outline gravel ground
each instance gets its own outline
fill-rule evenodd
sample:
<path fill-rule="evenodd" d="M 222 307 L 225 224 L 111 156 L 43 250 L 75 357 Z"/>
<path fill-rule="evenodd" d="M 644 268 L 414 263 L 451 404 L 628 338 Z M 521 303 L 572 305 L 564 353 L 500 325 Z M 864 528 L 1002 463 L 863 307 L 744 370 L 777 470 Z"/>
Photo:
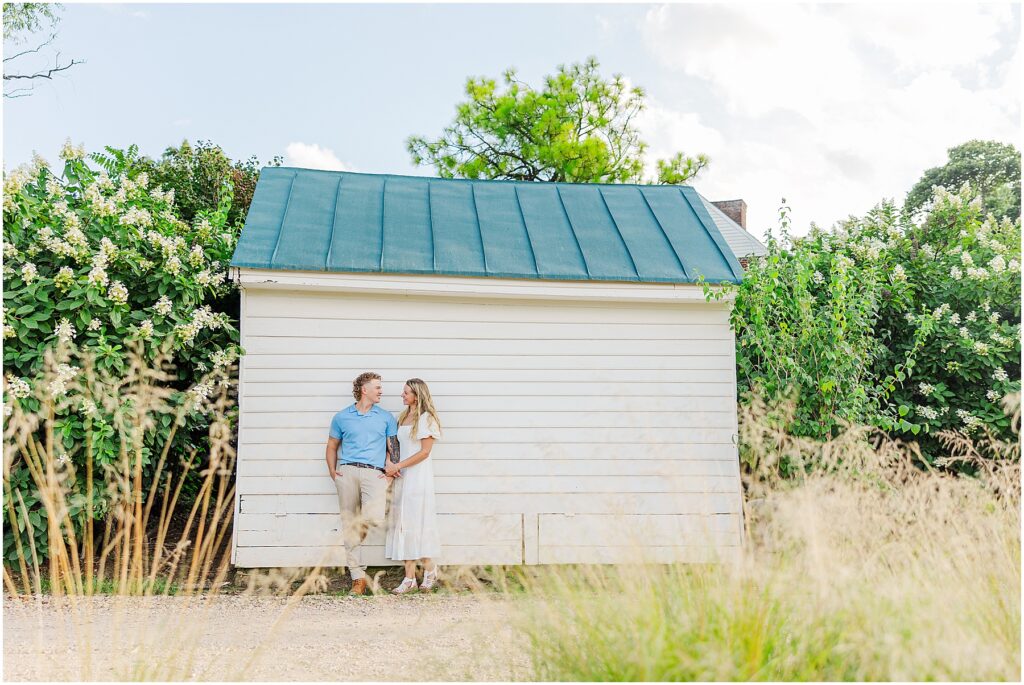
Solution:
<path fill-rule="evenodd" d="M 49 598 L 3 601 L 3 680 L 198 680 L 329 681 L 504 680 L 529 679 L 527 658 L 520 640 L 511 627 L 509 601 L 465 593 L 428 595 L 358 597 L 306 596 L 290 607 L 282 599 L 238 596 L 130 598 L 100 597 L 78 600 L 77 609 Z"/>

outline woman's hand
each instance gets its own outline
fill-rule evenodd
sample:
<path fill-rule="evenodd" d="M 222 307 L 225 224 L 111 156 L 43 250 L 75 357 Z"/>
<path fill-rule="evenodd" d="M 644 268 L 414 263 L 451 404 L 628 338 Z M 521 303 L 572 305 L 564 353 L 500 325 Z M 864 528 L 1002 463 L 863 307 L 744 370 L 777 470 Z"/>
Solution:
<path fill-rule="evenodd" d="M 396 477 L 400 473 L 400 469 L 399 465 L 389 461 L 387 461 L 385 465 L 385 473 L 386 477 L 392 478 Z"/>

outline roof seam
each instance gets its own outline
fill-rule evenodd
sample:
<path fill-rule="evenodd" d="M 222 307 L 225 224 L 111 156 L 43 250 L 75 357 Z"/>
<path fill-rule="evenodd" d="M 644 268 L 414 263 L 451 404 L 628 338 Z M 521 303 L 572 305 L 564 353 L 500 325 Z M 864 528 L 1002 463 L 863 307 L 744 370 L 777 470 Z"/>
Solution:
<path fill-rule="evenodd" d="M 592 277 L 588 264 L 572 222 L 565 207 L 560 191 L 557 185 L 555 185 L 555 191 L 558 198 L 559 206 L 563 209 L 563 214 L 569 226 L 580 254 L 582 260 L 588 277 Z"/>
<path fill-rule="evenodd" d="M 636 275 L 638 280 L 640 280 L 639 272 L 634 258 L 628 245 L 623 236 L 613 215 L 601 188 L 597 188 L 598 193 L 615 230 L 620 239 Z"/>
<path fill-rule="evenodd" d="M 428 229 L 430 233 L 431 249 L 432 263 L 431 267 L 435 272 L 437 269 L 436 248 L 435 244 L 432 217 L 431 187 L 432 185 L 429 180 L 427 183 L 427 189 Z"/>
<path fill-rule="evenodd" d="M 382 273 L 384 271 L 385 237 L 385 207 L 386 209 L 385 198 L 387 181 L 387 177 L 385 177 L 381 187 L 381 254 L 379 264 L 379 269 Z"/>
<path fill-rule="evenodd" d="M 330 262 L 330 258 L 332 253 L 334 236 L 336 227 L 337 211 L 341 187 L 344 176 L 339 175 L 338 184 L 335 195 L 334 207 L 332 211 L 332 222 L 326 258 L 325 257 L 324 270 L 326 271 Z"/>
<path fill-rule="evenodd" d="M 286 221 L 295 180 L 298 174 L 297 172 L 292 174 L 291 180 L 289 185 L 289 189 L 284 211 L 281 220 L 275 242 L 275 246 L 270 259 L 269 263 L 272 269 L 283 233 L 283 227 Z"/>
<path fill-rule="evenodd" d="M 649 202 L 642 188 L 637 187 L 638 191 L 652 217 L 665 239 L 677 261 L 684 276 L 688 281 L 690 278 L 689 274 L 683 262 L 674 245 L 654 211 Z"/>
<path fill-rule="evenodd" d="M 485 273 L 490 273 L 489 269 L 487 265 L 487 260 L 486 249 L 483 238 L 482 229 L 480 222 L 479 211 L 475 195 L 475 184 L 470 184 L 471 194 L 471 198 L 474 210 L 474 216 L 480 240 L 481 252 Z"/>
<path fill-rule="evenodd" d="M 526 233 L 527 241 L 530 251 L 535 273 L 540 275 L 539 268 L 536 257 L 536 253 L 525 217 L 525 214 L 521 205 L 517 185 L 513 185 L 514 194 L 523 224 L 524 232 Z"/>
<path fill-rule="evenodd" d="M 723 250 L 717 239 L 710 229 L 713 227 L 714 232 L 724 241 L 724 238 L 712 220 L 712 227 L 710 227 L 701 218 L 697 208 L 690 201 L 682 187 L 679 187 L 679 192 L 696 216 L 718 251 L 725 262 L 734 279 L 738 279 L 742 278 L 742 273 L 737 273 L 733 266 L 733 264 Z M 701 203 L 700 209 L 711 219 L 710 215 Z M 733 254 L 733 261 L 739 262 Z M 730 254 L 732 252 L 730 247 Z"/>

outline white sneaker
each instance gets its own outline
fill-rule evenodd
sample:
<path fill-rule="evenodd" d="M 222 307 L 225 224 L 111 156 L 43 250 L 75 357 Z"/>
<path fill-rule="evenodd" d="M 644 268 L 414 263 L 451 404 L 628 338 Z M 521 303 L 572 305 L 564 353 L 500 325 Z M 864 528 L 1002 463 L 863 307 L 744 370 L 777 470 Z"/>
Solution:
<path fill-rule="evenodd" d="M 415 578 L 410 578 L 406 577 L 401 584 L 392 591 L 393 594 L 404 594 L 413 591 L 417 589 L 417 582 Z"/>

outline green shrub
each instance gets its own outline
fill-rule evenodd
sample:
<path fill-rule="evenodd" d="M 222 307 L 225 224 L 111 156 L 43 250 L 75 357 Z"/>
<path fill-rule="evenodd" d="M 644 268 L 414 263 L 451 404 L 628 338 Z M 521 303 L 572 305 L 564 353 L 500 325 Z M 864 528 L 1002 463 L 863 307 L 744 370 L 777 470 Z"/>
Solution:
<path fill-rule="evenodd" d="M 192 224 L 183 223 L 176 214 L 173 193 L 152 186 L 146 173 L 138 170 L 136 147 L 91 156 L 103 170 L 93 169 L 84 158 L 84 151 L 67 144 L 62 154 L 64 168 L 59 174 L 39 160 L 4 176 L 4 297 L 3 322 L 6 414 L 16 400 L 25 412 L 40 412 L 39 394 L 60 399 L 54 424 L 57 447 L 79 466 L 86 457 L 81 445 L 90 426 L 96 465 L 111 464 L 118 455 L 114 419 L 100 402 L 65 396 L 81 369 L 66 363 L 44 382 L 47 351 L 62 342 L 95 359 L 96 370 L 117 375 L 127 373 L 129 348 L 139 347 L 144 362 L 154 361 L 161 349 L 170 349 L 176 371 L 174 400 L 179 405 L 187 400 L 186 391 L 203 397 L 214 392 L 209 381 L 199 382 L 207 372 L 228 369 L 240 353 L 237 327 L 220 305 L 237 290 L 225 277 L 237 236 L 225 226 L 231 202 L 231 187 L 224 188 L 216 212 L 199 212 Z M 196 409 L 174 435 L 171 464 L 198 447 L 207 431 L 208 416 Z M 141 452 L 145 474 L 151 471 L 154 445 L 164 445 L 171 433 L 174 417 L 168 413 L 147 430 Z M 5 480 L 23 495 L 29 512 L 42 512 L 21 462 L 5 463 Z M 9 530 L 4 539 L 4 559 L 14 559 L 13 540 Z M 45 553 L 45 526 L 34 526 L 41 550 Z M 104 512 L 102 487 L 93 506 L 99 517 Z"/>

